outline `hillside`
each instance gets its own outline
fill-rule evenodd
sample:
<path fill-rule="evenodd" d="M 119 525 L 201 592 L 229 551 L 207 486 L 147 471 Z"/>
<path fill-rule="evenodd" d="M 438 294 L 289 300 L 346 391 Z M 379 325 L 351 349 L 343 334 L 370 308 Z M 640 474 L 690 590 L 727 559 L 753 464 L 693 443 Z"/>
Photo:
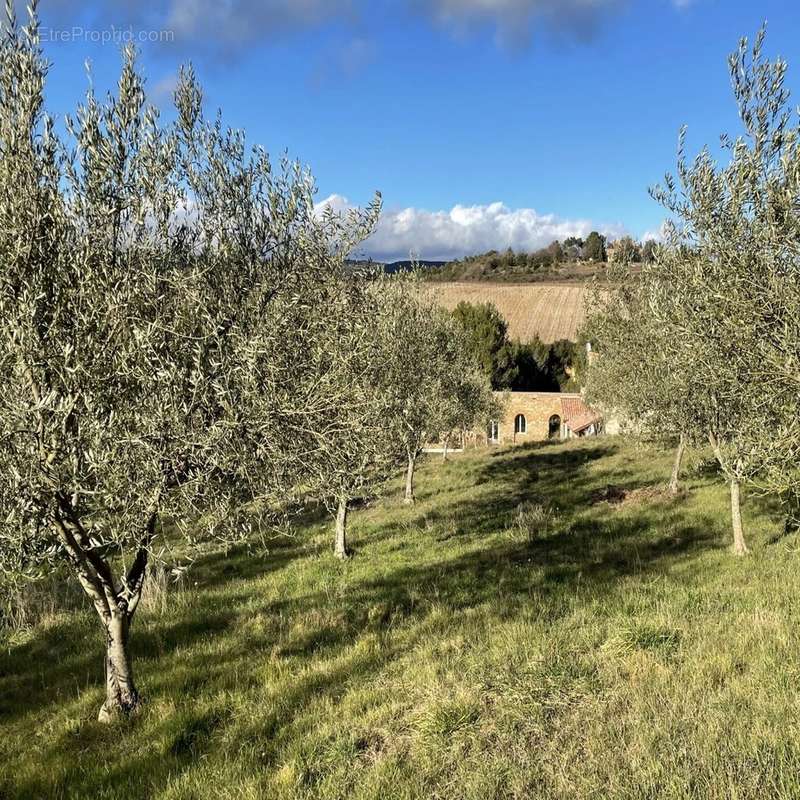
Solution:
<path fill-rule="evenodd" d="M 693 465 L 685 498 L 668 501 L 641 492 L 614 506 L 606 498 L 666 480 L 671 454 L 610 439 L 591 439 L 556 445 L 464 454 L 447 464 L 431 460 L 419 474 L 417 507 L 402 507 L 398 492 L 351 517 L 354 558 L 343 564 L 332 558 L 329 521 L 311 519 L 291 537 L 273 540 L 268 555 L 210 553 L 196 564 L 168 614 L 151 601 L 136 618 L 133 643 L 138 679 L 149 700 L 138 720 L 108 727 L 94 721 L 103 693 L 101 643 L 92 611 L 48 614 L 39 624 L 2 642 L 0 660 L 0 798 L 117 798 L 159 800 L 266 798 L 453 798 L 689 798 L 754 800 L 800 797 L 800 732 L 795 711 L 800 700 L 799 561 L 796 536 L 777 540 L 781 525 L 768 509 L 749 498 L 744 507 L 753 556 L 740 560 L 730 555 L 726 488 L 702 463 Z M 555 513 L 550 526 L 537 525 L 536 504 Z"/>
<path fill-rule="evenodd" d="M 503 284 L 483 282 L 463 282 L 445 283 L 430 283 L 430 290 L 445 308 L 452 310 L 461 301 L 472 303 L 492 303 L 507 321 L 509 337 L 529 343 L 536 335 L 546 344 L 562 339 L 577 340 L 579 331 L 585 320 L 586 314 L 585 303 L 589 292 L 585 286 L 566 283 Z"/>
<path fill-rule="evenodd" d="M 496 264 L 497 256 L 479 255 L 467 258 L 462 261 L 450 262 L 429 268 L 425 278 L 430 281 L 451 282 L 486 281 L 502 283 L 526 283 L 559 282 L 583 283 L 596 276 L 603 276 L 608 266 L 604 263 L 598 263 L 574 261 L 554 264 L 549 263 L 530 266 Z"/>

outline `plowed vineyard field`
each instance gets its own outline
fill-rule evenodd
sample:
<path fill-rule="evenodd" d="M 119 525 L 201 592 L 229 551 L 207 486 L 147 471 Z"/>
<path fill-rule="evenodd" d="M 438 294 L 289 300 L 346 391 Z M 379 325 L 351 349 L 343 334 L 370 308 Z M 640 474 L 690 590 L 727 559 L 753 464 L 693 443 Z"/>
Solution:
<path fill-rule="evenodd" d="M 543 342 L 548 343 L 561 339 L 576 340 L 578 331 L 585 320 L 587 290 L 584 286 L 561 284 L 516 284 L 464 283 L 430 283 L 430 288 L 442 305 L 451 310 L 462 300 L 475 304 L 488 302 L 493 304 L 507 321 L 510 338 L 528 342 L 538 335 Z"/>

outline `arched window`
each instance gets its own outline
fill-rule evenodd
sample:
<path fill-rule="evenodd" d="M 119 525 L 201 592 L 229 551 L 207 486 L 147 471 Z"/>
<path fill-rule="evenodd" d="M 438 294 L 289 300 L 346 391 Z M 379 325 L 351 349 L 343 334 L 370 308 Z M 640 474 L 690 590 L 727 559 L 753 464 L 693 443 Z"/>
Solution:
<path fill-rule="evenodd" d="M 492 420 L 489 425 L 488 437 L 491 442 L 499 442 L 499 424 L 496 420 Z"/>
<path fill-rule="evenodd" d="M 514 426 L 514 430 L 515 434 L 525 434 L 527 431 L 526 419 L 524 415 L 519 414 L 515 417 Z"/>
<path fill-rule="evenodd" d="M 561 419 L 559 415 L 552 415 L 549 420 L 549 424 L 548 437 L 551 439 L 557 439 L 561 437 Z"/>

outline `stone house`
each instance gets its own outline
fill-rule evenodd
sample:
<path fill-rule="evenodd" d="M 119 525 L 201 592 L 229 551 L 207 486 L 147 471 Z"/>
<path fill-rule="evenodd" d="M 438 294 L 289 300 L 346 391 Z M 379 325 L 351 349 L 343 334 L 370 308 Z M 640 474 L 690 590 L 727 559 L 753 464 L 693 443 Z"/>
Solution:
<path fill-rule="evenodd" d="M 559 440 L 597 434 L 604 431 L 603 418 L 598 412 L 588 406 L 579 393 L 541 392 L 514 392 L 495 392 L 504 405 L 504 416 L 500 419 L 491 421 L 485 435 L 487 444 L 512 444 L 534 441 Z"/>

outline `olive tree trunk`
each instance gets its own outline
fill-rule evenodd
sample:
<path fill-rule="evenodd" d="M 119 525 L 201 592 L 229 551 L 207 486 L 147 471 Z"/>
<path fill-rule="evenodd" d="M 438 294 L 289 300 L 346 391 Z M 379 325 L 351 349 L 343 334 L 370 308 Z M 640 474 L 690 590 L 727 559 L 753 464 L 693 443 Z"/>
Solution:
<path fill-rule="evenodd" d="M 406 482 L 404 502 L 409 505 L 414 504 L 415 500 L 414 489 L 414 474 L 416 458 L 416 455 L 409 451 L 408 456 L 408 461 L 406 477 Z"/>
<path fill-rule="evenodd" d="M 116 717 L 132 715 L 140 708 L 141 700 L 135 685 L 129 649 L 129 632 L 132 615 L 125 611 L 115 611 L 105 626 L 106 638 L 106 659 L 105 663 L 106 681 L 106 699 L 99 712 L 98 720 L 106 723 Z"/>
<path fill-rule="evenodd" d="M 676 450 L 671 477 L 668 486 L 669 493 L 674 496 L 678 494 L 679 486 L 679 480 L 682 463 L 686 448 L 686 438 L 685 434 L 681 433 L 678 445 Z"/>
<path fill-rule="evenodd" d="M 714 434 L 709 433 L 708 438 L 719 464 L 728 477 L 730 486 L 731 516 L 733 532 L 733 552 L 737 555 L 743 555 L 749 552 L 745 542 L 741 514 L 741 488 L 738 476 L 741 465 L 737 462 L 736 469 L 728 469 L 723 458 L 722 451 L 719 442 Z"/>
<path fill-rule="evenodd" d="M 69 498 L 59 493 L 55 517 L 55 530 L 63 546 L 69 561 L 80 584 L 94 606 L 104 630 L 106 650 L 105 658 L 106 698 L 98 714 L 99 721 L 107 722 L 118 716 L 127 716 L 137 711 L 142 703 L 134 682 L 129 646 L 130 625 L 141 598 L 149 557 L 149 547 L 155 536 L 158 514 L 150 513 L 137 554 L 126 576 L 120 580 L 115 579 L 110 563 L 93 549 L 91 541 Z"/>
<path fill-rule="evenodd" d="M 740 497 L 740 484 L 739 480 L 731 477 L 730 486 L 731 512 L 734 542 L 733 546 L 733 550 L 736 555 L 744 555 L 749 552 L 745 541 L 741 516 Z"/>
<path fill-rule="evenodd" d="M 347 497 L 343 495 L 339 499 L 336 517 L 335 528 L 335 555 L 340 559 L 346 559 L 349 555 L 347 547 L 347 541 L 346 537 L 347 533 L 348 502 Z"/>

